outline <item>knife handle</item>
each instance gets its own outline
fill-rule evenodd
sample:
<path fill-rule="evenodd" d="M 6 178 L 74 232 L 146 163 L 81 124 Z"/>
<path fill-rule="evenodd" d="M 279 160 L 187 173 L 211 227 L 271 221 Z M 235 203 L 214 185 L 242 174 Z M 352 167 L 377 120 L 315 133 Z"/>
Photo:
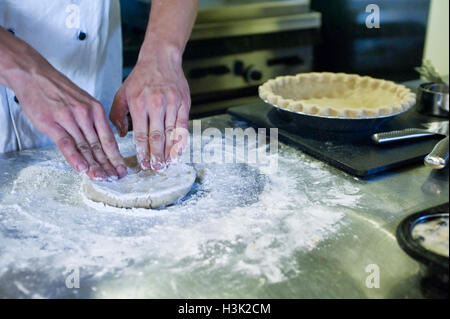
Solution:
<path fill-rule="evenodd" d="M 447 137 L 438 142 L 430 154 L 425 157 L 424 161 L 425 165 L 434 169 L 441 169 L 445 167 L 447 165 L 449 157 L 449 138 L 447 135 Z"/>
<path fill-rule="evenodd" d="M 386 143 L 403 140 L 413 139 L 422 137 L 435 135 L 436 133 L 427 130 L 415 128 L 408 128 L 406 129 L 393 131 L 373 134 L 371 137 L 373 142 L 377 144 L 381 144 Z"/>

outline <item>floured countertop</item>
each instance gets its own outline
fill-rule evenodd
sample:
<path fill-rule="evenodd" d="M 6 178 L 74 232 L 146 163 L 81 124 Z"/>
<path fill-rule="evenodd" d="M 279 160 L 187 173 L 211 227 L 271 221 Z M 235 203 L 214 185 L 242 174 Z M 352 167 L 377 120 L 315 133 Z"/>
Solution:
<path fill-rule="evenodd" d="M 85 201 L 79 191 L 82 177 L 73 172 L 55 148 L 0 155 L 0 297 L 46 298 L 57 297 L 84 297 L 99 298 L 112 297 L 185 298 L 311 298 L 422 297 L 416 277 L 418 265 L 402 252 L 395 240 L 395 227 L 402 218 L 415 211 L 440 204 L 448 200 L 448 181 L 442 181 L 426 167 L 414 167 L 396 174 L 388 174 L 369 181 L 358 180 L 280 143 L 277 173 L 271 174 L 258 165 L 236 164 L 194 164 L 199 176 L 191 192 L 176 205 L 156 210 L 111 208 Z M 202 128 L 247 126 L 244 122 L 235 121 L 227 114 L 202 120 Z M 366 288 L 366 266 L 377 263 L 381 270 L 381 284 L 379 289 Z M 120 141 L 121 152 L 126 156 L 133 153 L 132 137 L 128 136 Z M 80 288 L 67 288 L 67 278 L 79 271 Z M 429 191 L 429 183 L 440 188 L 439 192 Z"/>

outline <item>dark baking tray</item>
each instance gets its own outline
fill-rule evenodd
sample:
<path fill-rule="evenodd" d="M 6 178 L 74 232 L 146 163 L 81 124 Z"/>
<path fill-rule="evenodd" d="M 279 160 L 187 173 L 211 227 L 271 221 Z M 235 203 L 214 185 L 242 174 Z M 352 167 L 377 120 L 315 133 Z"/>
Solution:
<path fill-rule="evenodd" d="M 370 136 L 375 133 L 413 127 L 420 127 L 420 123 L 442 120 L 428 117 L 418 113 L 414 108 L 409 111 L 384 122 L 378 128 L 367 130 L 362 130 L 358 132 L 338 132 L 312 128 L 293 121 L 286 121 L 274 107 L 262 102 L 228 109 L 229 114 L 249 122 L 252 126 L 270 128 L 277 127 L 280 141 L 299 148 L 306 153 L 352 175 L 363 177 L 405 166 L 414 163 L 422 162 L 424 157 L 430 152 L 442 136 L 433 136 L 425 138 L 382 145 L 376 145 L 371 141 Z"/>

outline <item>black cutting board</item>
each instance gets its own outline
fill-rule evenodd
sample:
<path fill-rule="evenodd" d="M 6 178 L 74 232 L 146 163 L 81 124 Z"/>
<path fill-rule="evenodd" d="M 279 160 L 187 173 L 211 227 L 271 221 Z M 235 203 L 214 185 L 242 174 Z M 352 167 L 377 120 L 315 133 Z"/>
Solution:
<path fill-rule="evenodd" d="M 295 146 L 314 157 L 348 173 L 359 177 L 363 177 L 400 167 L 413 163 L 421 162 L 443 136 L 438 135 L 414 140 L 377 145 L 371 141 L 370 136 L 374 133 L 388 131 L 410 127 L 420 127 L 420 123 L 442 120 L 428 117 L 418 113 L 413 109 L 386 122 L 375 130 L 363 132 L 336 132 L 300 127 L 294 124 L 284 121 L 274 107 L 264 103 L 257 103 L 248 105 L 230 108 L 228 112 L 234 116 L 250 122 L 253 127 L 278 128 L 279 140 L 287 144 Z"/>

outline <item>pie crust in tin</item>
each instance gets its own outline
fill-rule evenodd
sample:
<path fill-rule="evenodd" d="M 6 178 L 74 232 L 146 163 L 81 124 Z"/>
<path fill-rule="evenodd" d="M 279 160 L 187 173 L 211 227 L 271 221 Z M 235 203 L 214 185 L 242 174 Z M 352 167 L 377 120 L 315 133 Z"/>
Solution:
<path fill-rule="evenodd" d="M 391 116 L 401 113 L 411 108 L 416 103 L 416 95 L 406 87 L 390 81 L 355 74 L 335 73 L 303 73 L 293 76 L 281 76 L 266 82 L 259 87 L 259 95 L 264 101 L 277 107 L 304 114 L 330 118 L 375 118 Z"/>

